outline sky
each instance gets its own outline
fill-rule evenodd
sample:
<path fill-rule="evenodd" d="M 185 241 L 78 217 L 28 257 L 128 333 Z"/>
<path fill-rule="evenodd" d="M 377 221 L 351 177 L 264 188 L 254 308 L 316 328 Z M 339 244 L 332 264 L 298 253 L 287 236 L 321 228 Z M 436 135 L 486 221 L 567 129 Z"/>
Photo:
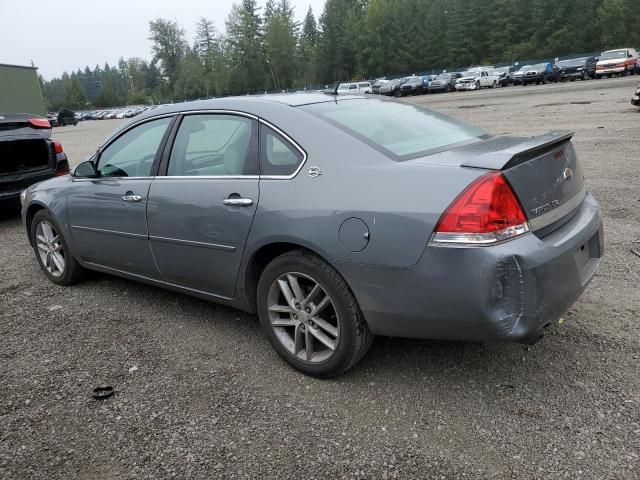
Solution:
<path fill-rule="evenodd" d="M 0 0 L 0 63 L 26 65 L 34 64 L 46 80 L 58 77 L 65 71 L 76 71 L 88 65 L 93 69 L 97 63 L 102 67 L 106 61 L 111 65 L 116 65 L 119 58 L 139 57 L 151 59 L 151 42 L 147 39 L 149 21 L 161 18 L 175 20 L 185 29 L 187 41 L 192 44 L 197 20 L 202 17 L 212 20 L 219 31 L 223 31 L 226 19 L 233 4 L 241 0 L 171 0 L 58 0 L 54 1 L 34 0 Z M 301 21 L 310 5 L 317 19 L 322 11 L 326 0 L 289 0 L 295 9 L 296 17 Z M 260 7 L 264 6 L 267 0 L 257 0 Z"/>

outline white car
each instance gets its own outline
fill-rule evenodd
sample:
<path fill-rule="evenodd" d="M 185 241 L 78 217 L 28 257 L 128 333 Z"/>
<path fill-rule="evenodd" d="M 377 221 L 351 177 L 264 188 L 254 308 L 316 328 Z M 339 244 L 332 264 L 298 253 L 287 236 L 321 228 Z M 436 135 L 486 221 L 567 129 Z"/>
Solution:
<path fill-rule="evenodd" d="M 372 86 L 370 82 L 353 82 L 351 83 L 342 83 L 338 85 L 337 94 L 350 94 L 355 95 L 372 94 Z"/>
<path fill-rule="evenodd" d="M 461 78 L 457 79 L 455 86 L 456 90 L 478 90 L 484 87 L 497 88 L 500 82 L 500 76 L 492 73 L 486 70 L 472 70 L 463 73 Z"/>
<path fill-rule="evenodd" d="M 624 75 L 628 73 L 633 73 L 636 71 L 638 62 L 638 52 L 632 48 L 619 49 L 606 51 L 601 54 L 596 65 L 596 78 L 600 78 L 603 76 L 618 74 L 619 75 Z"/>

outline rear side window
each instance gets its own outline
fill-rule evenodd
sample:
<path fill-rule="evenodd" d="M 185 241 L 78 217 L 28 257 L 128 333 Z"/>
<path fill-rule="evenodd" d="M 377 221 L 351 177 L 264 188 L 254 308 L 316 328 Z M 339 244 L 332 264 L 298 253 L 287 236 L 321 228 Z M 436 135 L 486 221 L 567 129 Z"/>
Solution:
<path fill-rule="evenodd" d="M 288 176 L 293 174 L 304 159 L 303 154 L 283 137 L 273 130 L 265 125 L 261 125 L 261 131 L 260 135 L 261 141 L 261 150 L 260 154 L 261 160 L 261 174 L 265 175 Z"/>
<path fill-rule="evenodd" d="M 401 161 L 447 150 L 486 138 L 487 134 L 481 130 L 419 106 L 375 99 L 367 100 L 363 99 L 320 103 L 300 107 L 364 142 L 396 161 Z"/>
<path fill-rule="evenodd" d="M 237 176 L 256 173 L 252 160 L 251 147 L 253 120 L 241 116 L 217 114 L 195 114 L 185 116 L 181 123 L 172 148 L 167 175 L 172 176 Z"/>

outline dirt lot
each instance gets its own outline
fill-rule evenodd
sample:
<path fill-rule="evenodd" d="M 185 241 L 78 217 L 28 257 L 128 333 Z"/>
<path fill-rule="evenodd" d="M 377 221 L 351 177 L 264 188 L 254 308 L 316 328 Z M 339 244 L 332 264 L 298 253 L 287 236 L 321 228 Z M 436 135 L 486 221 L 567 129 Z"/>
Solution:
<path fill-rule="evenodd" d="M 107 276 L 95 275 L 87 282 L 67 289 L 54 286 L 40 273 L 15 213 L 4 211 L 0 225 L 0 479 L 181 478 L 553 479 L 639 479 L 640 471 L 640 259 L 628 251 L 640 237 L 640 110 L 628 103 L 638 77 L 427 96 L 403 100 L 419 102 L 499 134 L 537 134 L 552 129 L 575 129 L 574 143 L 586 169 L 588 187 L 602 203 L 606 232 L 606 256 L 599 272 L 579 302 L 534 346 L 424 341 L 378 338 L 368 356 L 347 375 L 329 382 L 304 377 L 281 362 L 263 338 L 255 317 L 191 298 Z M 92 151 L 119 121 L 87 122 L 53 131 L 76 163 Z M 100 384 L 114 384 L 117 394 L 102 403 L 91 399 L 91 389 Z"/>

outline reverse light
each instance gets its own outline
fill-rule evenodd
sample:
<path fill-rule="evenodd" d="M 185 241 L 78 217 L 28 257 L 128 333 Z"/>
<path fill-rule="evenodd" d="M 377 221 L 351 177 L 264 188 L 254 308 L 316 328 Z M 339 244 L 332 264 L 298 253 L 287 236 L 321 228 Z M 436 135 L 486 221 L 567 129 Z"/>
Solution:
<path fill-rule="evenodd" d="M 29 118 L 28 121 L 33 127 L 38 128 L 43 128 L 50 129 L 51 127 L 49 120 L 42 118 Z"/>
<path fill-rule="evenodd" d="M 479 246 L 490 245 L 514 238 L 530 231 L 523 209 L 511 187 L 501 172 L 490 172 L 477 179 L 462 192 L 445 211 L 436 225 L 433 236 L 430 243 L 434 245 L 464 245 Z"/>

